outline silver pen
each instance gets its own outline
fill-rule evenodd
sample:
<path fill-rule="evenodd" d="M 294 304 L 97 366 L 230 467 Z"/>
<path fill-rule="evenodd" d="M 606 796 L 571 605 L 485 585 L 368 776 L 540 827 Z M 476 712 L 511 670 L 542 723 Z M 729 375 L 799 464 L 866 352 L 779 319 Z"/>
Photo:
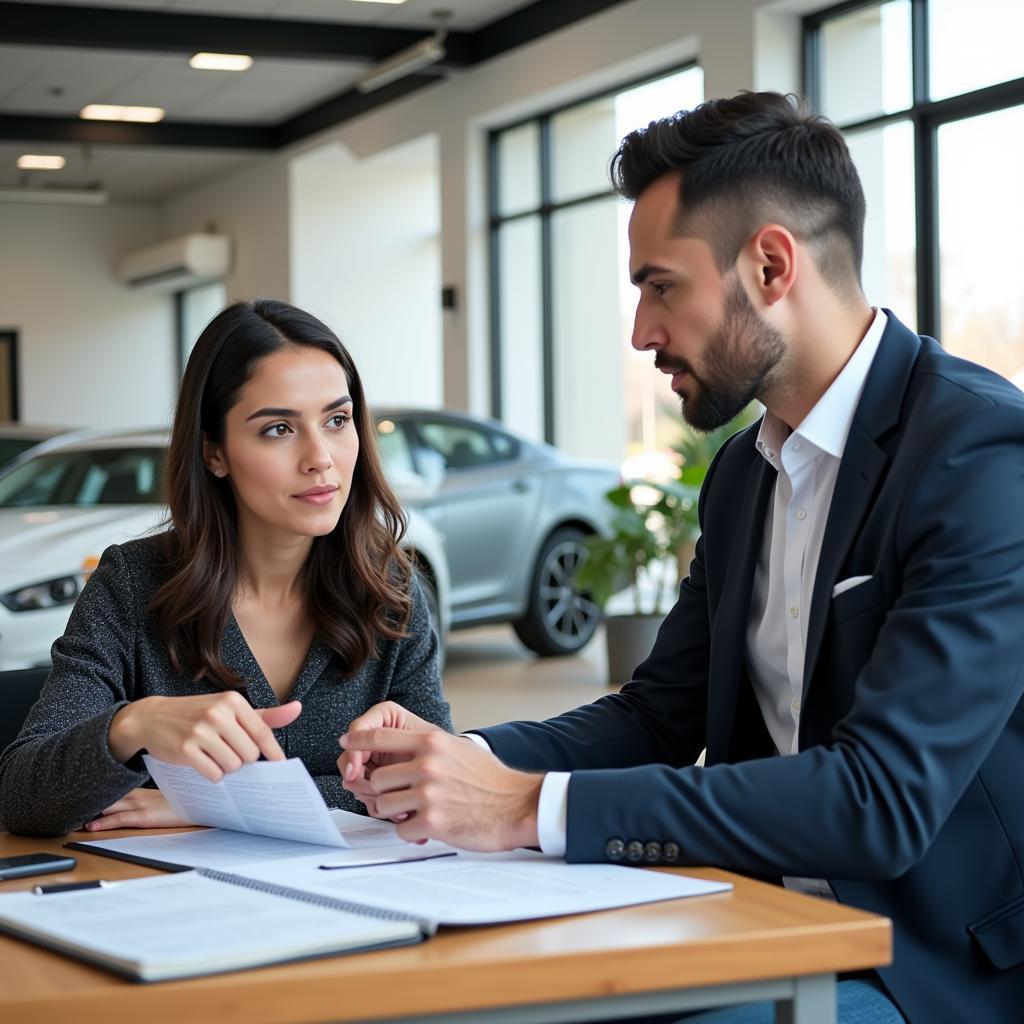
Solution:
<path fill-rule="evenodd" d="M 458 855 L 456 850 L 437 853 L 433 853 L 410 857 L 395 857 L 370 861 L 355 862 L 338 864 L 325 864 L 319 865 L 319 870 L 329 870 L 350 869 L 386 865 L 410 863 Z"/>

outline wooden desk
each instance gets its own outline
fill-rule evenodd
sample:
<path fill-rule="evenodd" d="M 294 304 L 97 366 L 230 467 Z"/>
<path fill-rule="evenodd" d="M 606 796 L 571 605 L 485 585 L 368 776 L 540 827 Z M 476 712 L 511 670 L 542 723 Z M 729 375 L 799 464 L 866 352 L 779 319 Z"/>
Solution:
<path fill-rule="evenodd" d="M 690 874 L 733 881 L 733 892 L 570 917 L 494 927 L 446 929 L 422 945 L 331 958 L 197 979 L 148 985 L 132 984 L 83 963 L 0 935 L 0 1019 L 6 1023 L 108 1024 L 112 1022 L 254 1024 L 301 1021 L 416 1021 L 420 1024 L 592 1021 L 765 999 L 776 1000 L 778 1020 L 787 1024 L 835 1024 L 835 973 L 886 965 L 891 959 L 890 924 L 886 919 L 712 869 L 685 869 Z M 153 873 L 144 867 L 77 852 L 78 866 L 74 873 L 0 882 L 0 893 L 71 880 L 131 878 Z M 0 856 L 62 848 L 62 841 L 0 835 Z M 74 839 L 97 838 L 81 832 Z"/>

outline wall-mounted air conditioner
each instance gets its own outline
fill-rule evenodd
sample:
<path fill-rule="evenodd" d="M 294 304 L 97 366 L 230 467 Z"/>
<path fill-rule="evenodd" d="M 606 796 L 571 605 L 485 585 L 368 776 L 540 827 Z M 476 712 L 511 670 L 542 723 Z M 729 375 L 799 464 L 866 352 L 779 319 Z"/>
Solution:
<path fill-rule="evenodd" d="M 118 278 L 131 287 L 147 287 L 178 291 L 199 284 L 223 278 L 230 269 L 231 250 L 230 239 L 220 235 L 199 233 L 184 236 L 128 253 L 118 261 L 116 271 Z"/>

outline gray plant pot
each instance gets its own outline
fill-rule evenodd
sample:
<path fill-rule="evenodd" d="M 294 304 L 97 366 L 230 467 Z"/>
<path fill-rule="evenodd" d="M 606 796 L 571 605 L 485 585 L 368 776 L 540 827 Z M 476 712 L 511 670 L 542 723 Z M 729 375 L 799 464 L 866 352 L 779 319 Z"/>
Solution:
<path fill-rule="evenodd" d="M 605 634 L 607 647 L 609 684 L 616 685 L 630 680 L 634 669 L 649 655 L 664 616 L 645 614 L 641 615 L 620 615 L 610 616 L 605 619 Z"/>

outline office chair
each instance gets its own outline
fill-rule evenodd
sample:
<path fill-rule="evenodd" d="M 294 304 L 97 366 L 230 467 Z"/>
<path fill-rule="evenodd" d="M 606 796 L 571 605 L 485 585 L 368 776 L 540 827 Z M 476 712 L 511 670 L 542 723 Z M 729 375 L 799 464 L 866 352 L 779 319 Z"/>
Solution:
<path fill-rule="evenodd" d="M 0 751 L 6 748 L 17 736 L 28 714 L 39 695 L 51 669 L 46 667 L 0 672 Z"/>

